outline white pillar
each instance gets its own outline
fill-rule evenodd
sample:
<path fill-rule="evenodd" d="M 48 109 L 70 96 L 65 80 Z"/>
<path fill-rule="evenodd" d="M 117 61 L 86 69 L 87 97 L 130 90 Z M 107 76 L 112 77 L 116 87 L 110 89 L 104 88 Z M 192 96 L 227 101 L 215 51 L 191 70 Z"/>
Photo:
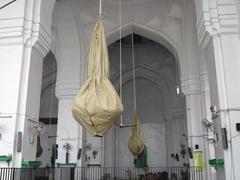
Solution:
<path fill-rule="evenodd" d="M 195 149 L 195 145 L 197 145 L 199 146 L 199 150 L 204 150 L 203 141 L 203 134 L 202 123 L 201 104 L 201 95 L 200 93 L 196 93 L 186 92 L 186 99 L 187 117 L 188 136 L 189 147 L 190 146 L 193 150 Z"/>
<path fill-rule="evenodd" d="M 188 132 L 188 142 L 193 151 L 202 151 L 204 156 L 206 152 L 204 144 L 203 130 L 202 119 L 203 119 L 202 114 L 202 108 L 201 103 L 202 105 L 201 84 L 200 75 L 199 48 L 197 36 L 197 29 L 195 25 L 196 21 L 196 15 L 194 5 L 194 1 L 190 0 L 185 0 L 185 11 L 184 42 L 183 46 L 184 48 L 185 56 L 187 63 L 187 71 L 182 78 L 182 86 L 183 92 L 186 97 L 187 120 Z M 205 167 L 201 173 L 204 179 L 206 179 L 206 172 Z M 194 167 L 194 159 L 190 159 L 190 165 Z M 195 147 L 198 146 L 198 149 Z"/>
<path fill-rule="evenodd" d="M 211 104 L 209 85 L 209 80 L 208 76 L 209 76 L 207 69 L 208 69 L 206 59 L 205 54 L 203 50 L 199 49 L 200 52 L 199 52 L 201 64 L 201 84 L 202 90 L 201 88 L 202 102 L 202 112 L 203 118 L 211 123 L 212 123 L 210 108 Z M 216 171 L 214 168 L 209 165 L 208 161 L 215 158 L 215 142 L 208 140 L 208 137 L 214 137 L 212 136 L 206 136 L 204 141 L 205 151 L 205 165 L 207 173 L 207 179 L 210 180 L 216 180 Z M 208 127 L 203 127 L 203 133 L 207 135 L 208 134 L 212 134 L 215 132 L 212 132 L 213 128 L 212 126 L 211 129 Z"/>
<path fill-rule="evenodd" d="M 214 120 L 215 125 L 217 128 L 217 132 L 220 136 L 220 144 L 216 147 L 216 151 L 223 151 L 223 155 L 225 163 L 225 170 L 226 180 L 231 179 L 236 180 L 240 178 L 240 174 L 238 170 L 240 159 L 239 155 L 240 151 L 239 149 L 240 137 L 240 133 L 236 129 L 236 123 L 239 123 L 240 109 L 240 96 L 239 92 L 240 90 L 240 86 L 236 83 L 240 77 L 240 73 L 239 71 L 240 65 L 239 61 L 240 53 L 239 51 L 240 45 L 238 38 L 238 34 L 233 35 L 223 35 L 213 38 L 213 42 L 215 57 L 216 76 L 217 82 L 217 86 L 219 105 L 217 103 L 216 105 L 219 112 L 219 117 Z M 223 144 L 222 133 L 219 128 L 226 128 L 227 132 L 227 136 L 228 148 L 223 150 L 222 142 Z"/>
<path fill-rule="evenodd" d="M 72 113 L 72 107 L 74 98 L 78 92 L 81 84 L 84 82 L 86 75 L 86 66 L 85 62 L 87 56 L 84 55 L 83 46 L 83 39 L 80 34 L 81 27 L 79 27 L 78 21 L 75 14 L 74 7 L 76 7 L 76 1 L 64 1 L 57 3 L 54 12 L 54 19 L 56 20 L 57 38 L 57 47 L 59 47 L 57 52 L 58 70 L 56 86 L 56 96 L 59 100 L 58 117 L 57 137 L 58 151 L 58 156 L 57 163 L 66 163 L 66 152 L 63 148 L 64 143 L 69 143 L 71 147 L 69 159 L 69 163 L 77 163 L 77 166 L 82 166 L 81 164 L 82 158 L 86 158 L 83 156 L 85 149 L 84 151 L 82 143 L 83 141 L 83 130 L 81 126 L 74 119 Z M 78 158 L 79 149 L 81 149 L 81 159 Z"/>
<path fill-rule="evenodd" d="M 182 90 L 186 97 L 187 118 L 188 128 L 189 144 L 193 149 L 195 145 L 199 145 L 200 150 L 203 150 L 203 138 L 198 136 L 203 136 L 202 124 L 201 95 L 200 69 L 199 56 L 198 51 L 199 47 L 197 41 L 197 30 L 195 26 L 196 16 L 195 18 L 194 5 L 191 0 L 187 0 L 185 4 L 185 17 L 184 48 L 184 52 L 187 63 L 187 70 L 181 78 L 182 83 Z"/>
<path fill-rule="evenodd" d="M 225 163 L 225 169 L 217 168 L 217 179 L 235 180 L 240 179 L 240 174 L 238 170 L 240 159 L 239 153 L 240 153 L 239 147 L 240 139 L 239 132 L 236 131 L 236 124 L 239 120 L 240 110 L 239 112 L 240 102 L 240 95 L 239 93 L 240 87 L 237 82 L 239 81 L 240 73 L 240 64 L 239 59 L 240 55 L 239 48 L 240 50 L 239 35 L 239 21 L 238 2 L 234 0 L 224 1 L 199 1 L 195 0 L 197 17 L 198 37 L 199 43 L 204 50 L 205 50 L 208 64 L 209 81 L 211 101 L 211 105 L 216 106 L 216 111 L 219 111 L 219 116 L 213 119 L 215 130 L 215 132 L 219 134 L 219 142 L 215 145 L 216 159 L 224 159 Z M 223 144 L 221 128 L 226 128 L 227 134 L 228 148 L 224 150 Z"/>
<path fill-rule="evenodd" d="M 36 160 L 36 140 L 34 144 L 29 144 L 29 137 L 32 133 L 32 127 L 39 118 L 39 111 L 41 87 L 42 69 L 42 64 L 43 58 L 50 48 L 50 28 L 51 20 L 47 19 L 45 22 L 41 21 L 45 18 L 40 18 L 42 7 L 45 3 L 29 1 L 21 0 L 23 1 L 17 1 L 0 11 L 0 26 L 1 30 L 0 41 L 0 83 L 2 84 L 0 92 L 0 117 L 0 129 L 2 136 L 0 140 L 0 155 L 12 154 L 12 161 L 9 166 L 20 167 L 23 159 L 28 160 Z M 49 6 L 50 9 L 44 9 L 45 14 L 49 10 L 51 14 L 51 6 Z M 0 161 L 0 166 L 6 166 L 6 163 Z M 54 1 L 52 0 L 50 4 L 54 5 Z M 22 132 L 22 138 L 20 135 Z"/>
<path fill-rule="evenodd" d="M 57 163 L 66 163 L 66 150 L 62 147 L 67 143 L 69 143 L 71 150 L 70 148 L 69 155 L 69 163 L 77 163 L 78 166 L 81 166 L 81 158 L 85 158 L 82 154 L 83 150 L 82 149 L 82 128 L 74 119 L 72 113 L 72 108 L 74 96 L 70 97 L 68 95 L 68 98 L 61 96 L 58 93 L 57 96 L 59 98 L 58 119 L 57 132 L 57 136 L 58 154 Z M 81 152 L 81 156 L 79 159 L 78 154 L 80 150 Z"/>

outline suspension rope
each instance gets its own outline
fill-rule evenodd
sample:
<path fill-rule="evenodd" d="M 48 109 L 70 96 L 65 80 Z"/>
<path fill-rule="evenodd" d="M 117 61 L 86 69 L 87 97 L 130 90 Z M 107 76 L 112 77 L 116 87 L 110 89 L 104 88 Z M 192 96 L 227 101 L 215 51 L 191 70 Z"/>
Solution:
<path fill-rule="evenodd" d="M 58 35 L 57 31 L 56 22 L 54 22 L 55 24 L 55 43 L 54 45 L 55 57 L 54 54 L 50 54 L 48 55 L 49 57 L 48 61 L 51 60 L 53 60 L 52 77 L 52 84 L 53 82 L 51 92 L 50 109 L 50 117 L 48 133 L 48 150 L 51 150 L 52 149 L 51 142 L 51 137 L 50 139 L 52 132 L 52 123 L 53 107 L 54 90 L 55 82 L 55 77 L 54 73 L 56 73 L 56 58 L 55 58 L 57 55 L 57 39 Z"/>
<path fill-rule="evenodd" d="M 122 84 L 122 28 L 121 30 L 122 26 L 122 4 L 121 0 L 119 0 L 119 41 L 120 39 L 119 44 L 119 54 L 120 52 L 119 61 L 119 71 L 120 75 L 119 79 L 120 93 L 120 98 L 122 102 L 123 100 Z M 123 125 L 123 118 L 121 114 L 120 121 L 120 125 Z"/>
<path fill-rule="evenodd" d="M 174 51 L 173 53 L 175 65 L 175 74 L 176 88 L 176 92 L 178 96 L 180 93 L 179 81 L 178 74 L 179 76 L 178 65 L 178 57 L 177 53 L 178 54 L 177 50 L 177 46 L 176 44 L 173 51 Z M 176 28 L 177 30 L 176 25 L 176 23 L 174 23 L 173 26 L 173 35 L 175 39 L 176 36 Z"/>
<path fill-rule="evenodd" d="M 102 0 L 99 0 L 99 16 L 103 15 L 102 14 Z"/>
<path fill-rule="evenodd" d="M 131 35 L 132 41 L 131 40 L 132 46 L 132 61 L 133 77 L 133 98 L 134 110 L 136 113 L 137 109 L 136 96 L 136 80 L 135 65 L 135 58 L 134 43 L 134 32 L 132 32 L 132 37 Z"/>

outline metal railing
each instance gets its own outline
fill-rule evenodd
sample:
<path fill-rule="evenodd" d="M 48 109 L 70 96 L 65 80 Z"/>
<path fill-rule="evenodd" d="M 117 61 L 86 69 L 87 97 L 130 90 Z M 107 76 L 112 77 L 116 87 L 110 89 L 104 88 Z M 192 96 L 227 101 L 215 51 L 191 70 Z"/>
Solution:
<path fill-rule="evenodd" d="M 71 168 L 65 167 L 67 168 L 0 168 L 0 180 L 202 180 L 202 172 L 198 168 L 194 167 L 176 167 L 148 168 L 144 169 L 136 168 L 99 167 L 81 167 Z"/>

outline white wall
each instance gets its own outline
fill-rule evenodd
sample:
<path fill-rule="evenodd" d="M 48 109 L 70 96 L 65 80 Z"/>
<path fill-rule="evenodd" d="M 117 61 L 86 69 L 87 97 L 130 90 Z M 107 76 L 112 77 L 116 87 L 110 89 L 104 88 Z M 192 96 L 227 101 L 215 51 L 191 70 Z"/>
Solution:
<path fill-rule="evenodd" d="M 75 121 L 72 115 L 71 110 L 70 112 L 73 103 L 73 99 L 63 99 L 59 100 L 59 105 L 57 133 L 58 154 L 58 157 L 57 162 L 61 163 L 65 163 L 66 158 L 65 157 L 66 152 L 63 148 L 64 143 L 69 143 L 71 147 L 71 149 L 69 152 L 69 162 L 72 163 L 80 163 L 77 158 L 78 151 L 82 146 L 82 140 L 83 142 L 82 135 L 82 129 L 80 125 Z"/>
<path fill-rule="evenodd" d="M 32 117 L 27 117 L 24 125 L 23 139 L 22 150 L 22 158 L 26 160 L 35 160 L 36 156 L 36 144 L 32 145 L 28 143 L 29 135 L 31 132 L 29 128 L 36 124 L 34 124 L 30 121 L 27 120 L 27 119 L 31 119 L 35 121 L 37 121 L 39 117 L 40 101 L 41 88 L 42 72 L 43 57 L 41 57 L 37 50 L 33 48 L 32 52 L 31 53 L 31 59 L 29 71 L 28 85 L 27 92 L 26 113 L 29 114 L 33 115 L 34 119 L 30 118 Z"/>
<path fill-rule="evenodd" d="M 172 120 L 170 120 L 165 122 L 166 130 L 166 147 L 167 151 L 166 155 L 167 161 L 167 166 L 170 167 L 179 166 L 183 166 L 184 163 L 188 163 L 189 162 L 188 157 L 189 159 L 189 155 L 186 153 L 184 158 L 181 154 L 181 144 L 185 145 L 186 150 L 187 150 L 188 144 L 187 137 L 187 125 L 186 118 L 185 118 L 182 116 L 175 118 Z M 179 156 L 179 161 L 176 160 L 171 157 L 171 154 L 175 154 L 174 155 L 178 154 Z M 183 134 L 185 134 L 186 135 L 184 138 Z"/>
<path fill-rule="evenodd" d="M 0 91 L 0 97 L 1 101 L 0 106 L 0 112 L 1 112 L 0 116 L 13 116 L 10 118 L 0 118 L 0 132 L 2 136 L 0 140 L 0 154 L 3 155 L 13 154 L 14 140 L 15 132 L 16 114 L 11 114 L 16 112 L 18 104 L 18 93 L 20 82 L 21 61 L 17 58 L 22 56 L 22 52 L 23 48 L 21 45 L 15 45 L 13 46 L 0 46 L 0 57 L 1 61 L 0 70 L 0 82 L 1 86 Z M 7 166 L 7 164 L 3 162 L 0 162 L 0 166 Z"/>
<path fill-rule="evenodd" d="M 218 92 L 217 88 L 216 69 L 214 59 L 214 51 L 212 42 L 210 42 L 206 48 L 206 55 L 208 66 L 209 79 L 210 93 L 210 101 L 211 105 L 215 106 L 219 106 Z M 217 144 L 215 144 L 215 156 L 213 159 L 215 158 L 222 159 L 224 158 L 222 146 L 221 133 L 221 124 L 216 122 L 220 122 L 218 121 L 221 119 L 217 118 L 218 119 L 213 121 L 214 126 L 214 132 L 220 135 L 219 140 Z M 217 179 L 225 179 L 225 172 L 222 170 L 218 170 L 217 177 Z"/>
<path fill-rule="evenodd" d="M 51 37 L 50 27 L 46 27 L 52 19 L 48 17 L 43 25 L 40 21 L 45 18 L 40 18 L 40 9 L 44 2 L 33 3 L 29 1 L 21 0 L 15 2 L 0 11 L 0 17 L 1 15 L 0 26 L 1 30 L 0 41 L 1 76 L 0 81 L 5 86 L 1 86 L 0 97 L 2 103 L 0 103 L 0 112 L 12 116 L 12 118 L 2 119 L 0 123 L 4 134 L 2 138 L 0 153 L 1 155 L 8 154 L 12 154 L 13 158 L 11 166 L 20 167 L 22 159 L 35 160 L 35 145 L 28 145 L 28 139 L 29 133 L 28 128 L 32 126 L 32 123 L 27 119 L 31 119 L 37 122 L 39 115 L 39 103 L 40 97 L 39 86 L 41 86 L 41 79 L 42 63 L 42 59 L 49 49 L 49 41 Z M 17 132 L 23 132 L 22 147 L 21 152 L 16 152 L 17 140 Z M 47 1 L 52 3 L 52 5 L 45 9 L 45 14 L 51 14 L 48 8 L 52 8 L 54 1 Z"/>
<path fill-rule="evenodd" d="M 91 144 L 91 149 L 87 150 L 86 151 L 87 165 L 91 166 L 92 165 L 97 165 L 101 166 L 103 163 L 104 155 L 103 157 L 102 148 L 103 138 L 95 137 L 91 136 L 93 135 L 87 134 L 86 142 L 89 144 Z M 95 157 L 94 158 L 93 152 L 96 151 L 97 153 Z"/>

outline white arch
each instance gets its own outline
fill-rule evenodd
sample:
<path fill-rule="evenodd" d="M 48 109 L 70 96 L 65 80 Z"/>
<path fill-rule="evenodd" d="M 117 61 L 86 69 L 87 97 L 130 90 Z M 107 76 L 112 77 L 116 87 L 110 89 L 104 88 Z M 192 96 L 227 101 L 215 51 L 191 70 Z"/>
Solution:
<path fill-rule="evenodd" d="M 182 71 L 182 67 L 184 66 L 183 55 L 181 48 L 179 46 L 176 41 L 175 41 L 167 34 L 161 31 L 151 28 L 150 27 L 140 23 L 136 22 L 130 22 L 130 23 L 123 25 L 121 29 L 122 33 L 122 37 L 124 37 L 128 35 L 133 33 L 133 32 L 149 39 L 159 43 L 167 48 L 172 54 L 176 55 L 176 61 L 178 68 L 179 72 L 178 73 L 179 77 L 181 77 Z M 106 33 L 107 43 L 109 45 L 119 39 L 119 29 L 115 29 L 115 30 Z"/>
<path fill-rule="evenodd" d="M 136 78 L 142 78 L 146 79 L 150 81 L 156 85 L 163 96 L 164 104 L 168 105 L 167 109 L 168 108 L 170 107 L 173 101 L 173 97 L 175 94 L 173 90 L 173 89 L 164 75 L 158 72 L 156 72 L 150 68 L 146 68 L 148 67 L 137 65 L 135 71 L 136 69 L 137 75 L 136 73 Z M 132 73 L 132 69 L 128 69 L 124 71 L 122 75 L 122 79 L 123 85 L 125 84 L 133 78 Z M 111 79 L 116 89 L 119 90 L 119 75 L 115 76 Z M 169 102 L 171 103 L 166 103 Z"/>

